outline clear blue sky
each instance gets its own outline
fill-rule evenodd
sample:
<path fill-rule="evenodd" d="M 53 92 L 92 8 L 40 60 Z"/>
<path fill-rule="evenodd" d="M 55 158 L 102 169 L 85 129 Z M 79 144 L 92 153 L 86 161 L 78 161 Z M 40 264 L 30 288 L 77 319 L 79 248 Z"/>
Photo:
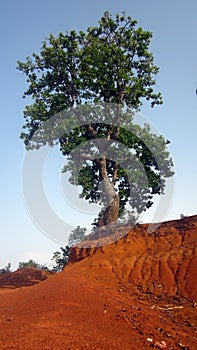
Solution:
<path fill-rule="evenodd" d="M 82 30 L 97 23 L 104 11 L 108 10 L 113 14 L 126 9 L 126 13 L 136 19 L 143 28 L 152 31 L 154 35 L 151 46 L 155 59 L 156 64 L 161 68 L 157 80 L 157 87 L 163 93 L 164 102 L 162 106 L 152 109 L 145 106 L 142 110 L 143 114 L 154 123 L 157 128 L 171 143 L 170 148 L 174 162 L 176 174 L 175 181 L 174 199 L 166 219 L 179 218 L 181 213 L 188 215 L 196 214 L 197 183 L 196 179 L 197 171 L 197 96 L 195 92 L 197 85 L 197 4 L 196 0 L 169 0 L 163 1 L 149 0 L 124 0 L 120 1 L 110 0 L 91 1 L 87 0 L 80 1 L 52 0 L 33 1 L 19 0 L 15 1 L 7 0 L 0 3 L 1 48 L 0 83 L 1 121 L 0 154 L 1 158 L 0 207 L 1 218 L 0 237 L 0 268 L 10 261 L 15 269 L 19 260 L 25 260 L 32 258 L 42 263 L 48 262 L 53 252 L 59 248 L 60 244 L 50 239 L 40 231 L 30 218 L 26 209 L 22 193 L 21 178 L 22 165 L 25 152 L 23 144 L 19 137 L 23 123 L 23 111 L 26 101 L 21 98 L 26 87 L 25 78 L 16 68 L 16 60 L 23 60 L 34 52 L 39 52 L 42 42 L 50 33 L 57 34 L 71 29 Z M 62 159 L 56 150 L 50 154 L 46 168 L 45 182 L 47 195 L 51 205 L 64 220 L 64 215 L 71 225 L 87 225 L 90 219 L 87 215 L 79 213 L 67 204 L 61 193 L 59 165 L 62 166 Z M 50 172 L 54 167 L 54 173 Z"/>

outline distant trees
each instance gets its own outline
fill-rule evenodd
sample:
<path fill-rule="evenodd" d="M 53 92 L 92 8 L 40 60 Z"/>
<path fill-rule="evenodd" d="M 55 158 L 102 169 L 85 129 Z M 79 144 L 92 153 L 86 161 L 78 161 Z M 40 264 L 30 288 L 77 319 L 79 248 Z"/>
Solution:
<path fill-rule="evenodd" d="M 52 260 L 56 263 L 55 264 L 53 267 L 53 269 L 57 272 L 58 272 L 62 271 L 64 267 L 65 267 L 69 260 L 70 247 L 77 245 L 79 243 L 84 240 L 85 236 L 85 232 L 88 230 L 84 227 L 77 226 L 77 228 L 73 230 L 69 236 L 68 240 L 68 244 L 70 245 L 66 245 L 64 249 L 64 247 L 60 247 L 60 250 L 62 251 L 58 251 L 54 252 Z"/>
<path fill-rule="evenodd" d="M 0 269 L 0 274 L 5 273 L 11 272 L 11 263 L 10 262 L 6 265 L 8 266 L 3 267 L 5 268 Z"/>
<path fill-rule="evenodd" d="M 6 272 L 11 272 L 11 263 L 9 262 L 5 268 L 6 270 Z"/>
<path fill-rule="evenodd" d="M 77 228 L 72 231 L 70 235 L 68 240 L 69 246 L 74 246 L 80 242 L 84 240 L 85 236 L 85 232 L 88 230 L 84 227 L 77 226 Z"/>
<path fill-rule="evenodd" d="M 180 218 L 183 219 L 186 217 L 187 217 L 187 215 L 181 214 L 180 213 Z"/>
<path fill-rule="evenodd" d="M 26 262 L 19 262 L 18 267 L 18 271 L 19 269 L 30 268 L 28 267 L 35 268 L 39 268 L 40 265 L 32 259 L 28 259 L 30 260 Z"/>
<path fill-rule="evenodd" d="M 57 272 L 59 272 L 63 270 L 63 269 L 66 265 L 69 259 L 69 250 L 70 250 L 69 246 L 64 247 L 66 248 L 60 247 L 61 251 L 58 251 L 54 252 L 52 260 L 56 263 L 55 264 L 53 267 L 53 269 Z"/>
<path fill-rule="evenodd" d="M 19 262 L 17 270 L 23 269 L 26 268 L 33 268 L 43 270 L 50 270 L 45 266 L 47 265 L 42 265 L 38 263 L 32 259 L 30 259 L 26 262 Z"/>
<path fill-rule="evenodd" d="M 72 231 L 68 239 L 69 244 L 64 247 L 60 247 L 60 251 L 53 252 L 53 256 L 51 260 L 54 262 L 53 269 L 53 271 L 58 272 L 62 271 L 64 267 L 65 267 L 69 260 L 69 255 L 71 245 L 72 246 L 78 245 L 76 244 L 80 242 L 85 238 L 85 232 L 88 230 L 84 227 L 77 226 L 77 228 Z M 49 268 L 45 265 L 40 264 L 34 260 L 32 259 L 27 260 L 29 261 L 19 261 L 17 270 L 19 270 L 27 268 L 33 268 L 37 269 L 50 271 L 50 268 Z M 9 262 L 4 268 L 0 269 L 0 274 L 4 273 L 11 272 L 11 263 Z"/>

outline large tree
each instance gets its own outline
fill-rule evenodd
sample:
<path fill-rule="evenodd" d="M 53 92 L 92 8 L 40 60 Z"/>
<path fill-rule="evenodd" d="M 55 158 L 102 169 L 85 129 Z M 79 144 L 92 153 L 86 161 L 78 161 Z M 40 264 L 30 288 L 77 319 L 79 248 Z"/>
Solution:
<path fill-rule="evenodd" d="M 139 110 L 144 99 L 151 101 L 151 107 L 162 103 L 161 93 L 153 91 L 158 67 L 154 65 L 154 58 L 149 49 L 152 33 L 136 27 L 137 22 L 123 13 L 114 18 L 106 11 L 97 26 L 88 28 L 86 32 L 77 32 L 73 30 L 57 36 L 51 35 L 43 44 L 39 54 L 33 54 L 32 58 L 28 57 L 25 62 L 18 62 L 18 68 L 27 76 L 28 88 L 23 97 L 30 96 L 33 100 L 32 104 L 27 106 L 24 111 L 25 123 L 21 137 L 24 141 L 27 148 L 37 148 L 47 143 L 59 142 L 61 151 L 68 159 L 64 171 L 69 171 L 71 184 L 80 185 L 82 189 L 81 196 L 92 202 L 99 202 L 103 204 L 103 208 L 96 223 L 99 227 L 116 221 L 128 204 L 139 213 L 152 205 L 153 194 L 159 194 L 164 193 L 166 178 L 172 176 L 172 162 L 166 147 L 167 142 L 164 138 L 153 133 L 148 125 L 141 126 L 133 124 L 133 114 Z M 61 125 L 62 131 L 59 137 L 54 131 L 49 141 L 39 132 L 39 142 L 35 142 L 34 136 L 51 117 L 66 110 L 65 119 Z M 70 117 L 73 113 L 75 122 L 70 123 Z M 88 116 L 94 115 L 93 120 Z"/>

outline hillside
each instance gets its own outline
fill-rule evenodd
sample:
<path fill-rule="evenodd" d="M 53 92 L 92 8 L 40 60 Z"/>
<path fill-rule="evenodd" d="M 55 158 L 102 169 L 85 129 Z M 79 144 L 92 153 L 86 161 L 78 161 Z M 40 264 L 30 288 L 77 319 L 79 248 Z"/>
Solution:
<path fill-rule="evenodd" d="M 147 234 L 147 225 L 141 225 L 130 231 L 125 226 L 125 236 L 106 245 L 98 246 L 108 241 L 109 237 L 100 238 L 94 237 L 93 247 L 82 248 L 78 247 L 72 249 L 70 262 L 63 272 L 53 276 L 38 284 L 28 287 L 21 287 L 16 289 L 0 288 L 0 350 L 12 349 L 37 350 L 78 350 L 93 349 L 115 350 L 168 349 L 197 350 L 197 289 L 196 285 L 197 255 L 197 215 L 183 219 L 171 221 L 162 224 L 155 233 Z M 114 233 L 118 238 L 118 231 Z"/>
<path fill-rule="evenodd" d="M 36 268 L 25 268 L 12 272 L 8 272 L 0 274 L 0 288 L 17 288 L 25 286 L 31 286 L 47 279 L 52 273 L 47 271 L 35 269 Z"/>
<path fill-rule="evenodd" d="M 107 266 L 120 282 L 129 283 L 129 287 L 134 291 L 138 290 L 148 293 L 172 295 L 178 295 L 192 300 L 197 298 L 197 285 L 196 281 L 197 273 L 197 216 L 193 216 L 177 220 L 169 221 L 161 224 L 157 230 L 152 233 L 148 233 L 148 225 L 139 225 L 129 232 L 122 238 L 114 241 L 114 237 L 110 237 L 113 243 L 105 245 L 105 241 L 109 241 L 109 236 L 97 240 L 84 242 L 80 245 L 84 246 L 92 244 L 93 248 L 74 248 L 71 252 L 71 261 L 79 261 L 88 256 L 92 256 L 96 254 L 96 260 L 99 265 Z M 113 236 L 119 235 L 119 230 L 117 229 Z"/>

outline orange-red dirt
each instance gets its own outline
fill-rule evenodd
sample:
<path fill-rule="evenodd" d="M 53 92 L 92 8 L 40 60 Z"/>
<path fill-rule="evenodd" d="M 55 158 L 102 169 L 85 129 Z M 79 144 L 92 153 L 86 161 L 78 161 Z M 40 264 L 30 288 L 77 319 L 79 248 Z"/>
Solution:
<path fill-rule="evenodd" d="M 52 273 L 48 271 L 40 270 L 33 268 L 25 268 L 12 272 L 8 272 L 0 274 L 0 288 L 16 288 L 26 286 L 31 286 L 47 279 Z"/>
<path fill-rule="evenodd" d="M 158 349 L 163 348 L 168 349 L 197 350 L 197 284 L 196 279 L 197 273 L 197 216 L 163 223 L 155 232 L 147 234 L 147 225 L 141 225 L 132 230 L 124 237 L 110 244 L 96 248 L 73 248 L 71 252 L 71 261 L 62 273 L 50 276 L 45 280 L 32 286 L 23 286 L 18 288 L 2 284 L 0 290 L 0 350 L 22 349 L 27 350 L 81 350 L 86 349 L 127 350 Z M 99 239 L 103 242 L 110 238 Z M 24 280 L 22 285 L 27 285 Z"/>

